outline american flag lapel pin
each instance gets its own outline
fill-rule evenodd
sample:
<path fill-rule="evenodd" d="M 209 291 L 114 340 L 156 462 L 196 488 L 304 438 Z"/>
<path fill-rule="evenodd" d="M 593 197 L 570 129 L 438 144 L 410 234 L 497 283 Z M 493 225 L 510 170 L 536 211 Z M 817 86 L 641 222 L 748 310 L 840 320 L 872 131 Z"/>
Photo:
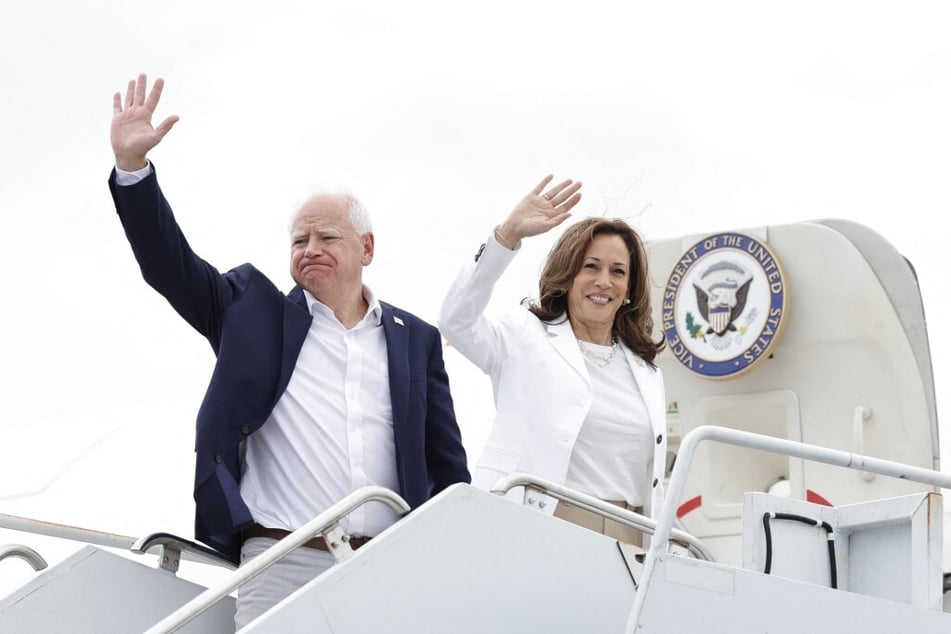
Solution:
<path fill-rule="evenodd" d="M 400 326 L 404 326 L 404 323 L 400 317 L 394 315 L 393 319 L 396 324 Z"/>

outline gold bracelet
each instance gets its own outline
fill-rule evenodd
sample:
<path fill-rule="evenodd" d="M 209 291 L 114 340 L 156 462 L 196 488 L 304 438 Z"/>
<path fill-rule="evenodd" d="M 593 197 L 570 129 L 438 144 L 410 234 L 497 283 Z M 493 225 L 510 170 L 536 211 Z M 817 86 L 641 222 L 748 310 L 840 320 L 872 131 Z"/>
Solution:
<path fill-rule="evenodd" d="M 515 247 L 509 243 L 502 237 L 497 225 L 494 230 L 494 236 L 497 242 L 498 242 L 509 250 L 515 251 Z"/>

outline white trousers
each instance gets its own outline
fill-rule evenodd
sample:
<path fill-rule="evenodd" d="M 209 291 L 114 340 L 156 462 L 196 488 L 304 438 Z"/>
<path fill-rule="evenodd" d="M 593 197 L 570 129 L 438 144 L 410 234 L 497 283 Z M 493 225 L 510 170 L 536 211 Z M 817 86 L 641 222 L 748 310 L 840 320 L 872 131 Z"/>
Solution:
<path fill-rule="evenodd" d="M 293 551 L 283 558 L 239 587 L 236 602 L 235 629 L 239 630 L 285 598 L 334 565 L 335 561 L 332 553 L 312 548 L 302 547 Z M 277 540 L 261 537 L 246 539 L 242 547 L 240 565 L 244 565 L 274 544 Z"/>

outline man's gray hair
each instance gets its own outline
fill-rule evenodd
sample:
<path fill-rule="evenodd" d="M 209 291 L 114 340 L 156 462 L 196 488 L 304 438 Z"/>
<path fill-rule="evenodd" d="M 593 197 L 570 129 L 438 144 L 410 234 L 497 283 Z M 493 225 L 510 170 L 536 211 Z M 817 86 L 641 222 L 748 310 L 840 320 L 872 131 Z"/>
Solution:
<path fill-rule="evenodd" d="M 347 191 L 342 191 L 338 194 L 349 200 L 349 221 L 359 236 L 372 232 L 372 225 L 369 212 L 361 200 L 351 193 Z"/>
<path fill-rule="evenodd" d="M 348 202 L 349 208 L 348 218 L 357 235 L 362 236 L 372 231 L 372 224 L 369 212 L 361 200 L 344 187 L 330 187 L 320 189 L 310 194 L 305 200 L 303 204 L 299 205 L 292 214 L 288 224 L 289 234 L 293 234 L 294 225 L 301 208 L 312 199 L 319 196 L 336 196 L 344 198 Z"/>

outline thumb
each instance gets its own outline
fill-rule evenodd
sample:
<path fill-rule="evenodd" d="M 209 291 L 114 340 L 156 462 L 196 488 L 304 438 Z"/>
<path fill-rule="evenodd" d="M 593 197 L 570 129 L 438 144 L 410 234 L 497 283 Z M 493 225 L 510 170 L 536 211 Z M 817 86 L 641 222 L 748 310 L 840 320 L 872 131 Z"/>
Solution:
<path fill-rule="evenodd" d="M 164 137 L 172 128 L 174 124 L 178 122 L 179 118 L 177 115 L 172 115 L 163 120 L 159 125 L 155 127 L 155 131 L 159 138 L 160 139 Z"/>

